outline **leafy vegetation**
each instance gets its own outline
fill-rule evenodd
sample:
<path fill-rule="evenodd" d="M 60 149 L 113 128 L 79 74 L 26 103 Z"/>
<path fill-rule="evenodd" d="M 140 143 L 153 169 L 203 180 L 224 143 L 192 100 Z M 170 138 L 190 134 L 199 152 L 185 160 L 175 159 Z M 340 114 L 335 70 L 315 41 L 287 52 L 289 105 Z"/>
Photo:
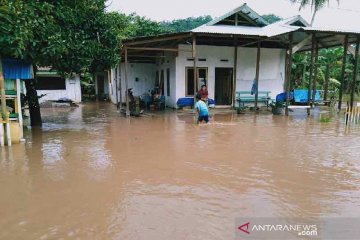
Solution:
<path fill-rule="evenodd" d="M 211 21 L 212 21 L 212 17 L 208 15 L 204 16 L 196 17 L 191 17 L 184 19 L 179 19 L 171 21 L 166 21 L 160 22 L 160 25 L 164 27 L 164 29 L 168 32 L 174 33 L 175 32 L 184 32 L 198 27 Z"/>
<path fill-rule="evenodd" d="M 317 72 L 316 79 L 317 86 L 315 87 L 319 90 L 324 90 L 325 86 L 325 80 L 326 76 L 327 66 L 329 66 L 329 89 L 334 95 L 340 89 L 341 73 L 342 64 L 343 48 L 331 48 L 329 49 L 320 49 L 319 54 L 318 63 L 316 67 Z M 293 56 L 292 75 L 292 80 L 294 83 L 293 87 L 298 89 L 302 88 L 307 89 L 309 88 L 311 53 L 307 52 L 303 53 L 297 53 Z M 353 63 L 354 59 L 352 55 L 348 54 L 347 57 L 347 62 L 345 70 L 345 80 L 343 86 L 343 91 L 345 94 L 349 94 L 351 90 L 351 84 L 353 77 Z M 358 83 L 355 91 L 357 94 L 360 91 Z"/>
<path fill-rule="evenodd" d="M 105 10 L 105 0 L 79 0 L 75 1 L 69 0 L 45 0 L 41 1 L 35 0 L 20 0 L 16 1 L 8 0 L 2 0 L 0 6 L 1 12 L 0 17 L 9 20 L 3 22 L 0 34 L 0 42 L 1 56 L 17 58 L 32 62 L 34 66 L 51 66 L 64 75 L 68 75 L 76 73 L 81 73 L 101 71 L 109 69 L 119 61 L 120 40 L 121 40 L 116 27 L 113 27 L 112 19 L 107 14 Z M 41 125 L 41 119 L 38 101 L 35 86 L 35 81 L 26 81 L 26 84 L 32 125 Z"/>
<path fill-rule="evenodd" d="M 278 16 L 274 14 L 265 14 L 267 15 L 262 15 L 263 18 L 270 24 L 277 22 L 283 19 Z"/>

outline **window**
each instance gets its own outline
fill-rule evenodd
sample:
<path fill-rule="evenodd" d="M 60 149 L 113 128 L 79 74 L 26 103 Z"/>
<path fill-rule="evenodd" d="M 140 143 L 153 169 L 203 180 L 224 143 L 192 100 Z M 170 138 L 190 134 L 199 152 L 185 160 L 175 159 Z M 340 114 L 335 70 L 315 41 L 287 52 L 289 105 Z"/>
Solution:
<path fill-rule="evenodd" d="M 170 96 L 170 70 L 168 67 L 167 72 L 167 83 L 166 81 L 167 85 L 167 96 Z"/>
<path fill-rule="evenodd" d="M 194 79 L 194 69 L 192 68 L 187 68 L 186 71 L 186 96 L 193 96 L 194 94 L 194 88 L 195 84 Z"/>
<path fill-rule="evenodd" d="M 194 72 L 193 68 L 187 66 L 186 71 L 185 94 L 187 96 L 194 96 L 196 91 L 197 92 L 200 89 L 202 85 L 207 84 L 208 78 L 208 69 L 206 68 L 197 68 L 197 76 L 195 81 L 194 76 Z"/>
<path fill-rule="evenodd" d="M 39 90 L 66 90 L 66 85 L 65 78 L 58 76 L 38 76 L 36 80 L 36 89 Z"/>
<path fill-rule="evenodd" d="M 207 68 L 199 68 L 198 71 L 198 89 L 200 89 L 202 85 L 207 85 Z"/>

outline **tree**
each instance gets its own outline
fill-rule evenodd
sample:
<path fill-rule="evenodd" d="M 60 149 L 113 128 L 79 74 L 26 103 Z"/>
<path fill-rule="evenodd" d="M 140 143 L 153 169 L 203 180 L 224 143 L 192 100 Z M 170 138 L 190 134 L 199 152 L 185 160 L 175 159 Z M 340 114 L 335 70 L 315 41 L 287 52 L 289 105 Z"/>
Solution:
<path fill-rule="evenodd" d="M 300 0 L 300 10 L 306 6 L 309 5 L 311 5 L 313 12 L 312 20 L 311 21 L 311 25 L 313 25 L 316 15 L 317 12 L 327 4 L 329 4 L 330 0 Z M 297 0 L 289 0 L 294 3 L 299 3 L 299 1 Z M 339 0 L 336 1 L 339 2 Z"/>
<path fill-rule="evenodd" d="M 120 40 L 119 36 L 105 10 L 105 0 L 44 0 L 40 1 L 36 0 L 20 0 L 16 1 L 8 0 L 4 0 L 0 3 L 10 9 L 6 16 L 17 24 L 9 25 L 5 24 L 5 28 L 10 30 L 5 34 L 0 34 L 0 41 L 1 55 L 23 59 L 32 62 L 34 66 L 50 66 L 62 74 L 67 75 L 108 70 L 113 66 L 118 63 L 119 58 Z M 32 126 L 41 125 L 41 118 L 39 105 L 34 80 L 26 82 L 31 121 Z"/>
<path fill-rule="evenodd" d="M 179 19 L 171 21 L 163 21 L 159 23 L 162 26 L 169 32 L 174 33 L 179 32 L 183 32 L 191 30 L 209 22 L 212 21 L 212 17 L 208 15 L 204 16 L 196 17 L 191 17 L 184 19 Z"/>
<path fill-rule="evenodd" d="M 267 15 L 262 15 L 263 18 L 270 24 L 277 22 L 283 19 L 278 16 L 274 14 L 265 14 Z"/>

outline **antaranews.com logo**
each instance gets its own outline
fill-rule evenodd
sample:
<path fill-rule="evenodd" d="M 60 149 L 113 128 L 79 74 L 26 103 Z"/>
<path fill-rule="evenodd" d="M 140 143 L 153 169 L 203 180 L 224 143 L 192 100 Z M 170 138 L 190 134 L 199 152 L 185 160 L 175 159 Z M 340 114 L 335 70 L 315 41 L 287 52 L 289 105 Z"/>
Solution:
<path fill-rule="evenodd" d="M 266 239 L 286 240 L 291 239 L 322 239 L 345 240 L 352 240 L 359 239 L 360 231 L 360 218 L 329 218 L 305 219 L 265 218 L 240 218 L 236 220 L 236 235 L 235 233 L 236 240 L 253 239 L 261 240 Z"/>
<path fill-rule="evenodd" d="M 280 224 L 276 225 L 272 224 L 256 224 L 252 225 L 250 224 L 252 223 L 248 222 L 238 227 L 239 230 L 246 234 L 250 235 L 251 231 L 252 233 L 259 232 L 282 232 L 297 233 L 298 236 L 317 236 L 318 234 L 318 229 L 317 225 L 313 224 L 314 225 L 286 224 Z"/>

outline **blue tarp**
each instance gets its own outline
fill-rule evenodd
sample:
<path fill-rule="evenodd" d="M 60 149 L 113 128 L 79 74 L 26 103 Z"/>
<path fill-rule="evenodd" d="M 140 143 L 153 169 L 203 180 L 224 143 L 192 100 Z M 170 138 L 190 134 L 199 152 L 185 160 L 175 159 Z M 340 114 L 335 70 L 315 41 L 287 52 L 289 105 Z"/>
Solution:
<path fill-rule="evenodd" d="M 307 103 L 308 101 L 308 90 L 306 89 L 301 89 L 299 90 L 294 90 L 290 92 L 290 96 L 289 98 L 291 102 L 292 100 L 296 103 Z M 286 100 L 286 93 L 281 93 L 276 96 L 276 102 L 285 102 Z M 321 101 L 320 91 L 316 91 L 315 100 L 317 102 Z M 311 93 L 312 95 L 312 90 Z"/>
<path fill-rule="evenodd" d="M 286 100 L 286 93 L 284 92 L 285 93 L 281 93 L 276 96 L 276 102 L 285 102 Z M 290 92 L 289 100 L 291 100 L 289 101 L 293 100 L 294 96 L 293 92 Z"/>
<path fill-rule="evenodd" d="M 33 78 L 32 69 L 32 65 L 29 63 L 20 60 L 14 59 L 2 59 L 3 73 L 5 79 L 31 79 Z"/>
<path fill-rule="evenodd" d="M 194 98 L 190 97 L 192 98 L 188 97 L 190 98 L 179 98 L 177 102 L 177 104 L 179 107 L 194 106 Z M 212 99 L 208 99 L 208 104 L 211 105 L 215 105 L 215 101 Z"/>
<path fill-rule="evenodd" d="M 294 90 L 294 99 L 295 103 L 307 103 L 308 101 L 308 90 L 306 89 L 302 90 Z M 316 102 L 321 101 L 320 91 L 316 91 L 315 98 L 315 100 Z M 311 90 L 310 97 L 312 96 L 312 92 Z"/>
<path fill-rule="evenodd" d="M 194 104 L 194 98 L 179 98 L 177 102 L 177 105 L 180 107 L 193 106 Z"/>

